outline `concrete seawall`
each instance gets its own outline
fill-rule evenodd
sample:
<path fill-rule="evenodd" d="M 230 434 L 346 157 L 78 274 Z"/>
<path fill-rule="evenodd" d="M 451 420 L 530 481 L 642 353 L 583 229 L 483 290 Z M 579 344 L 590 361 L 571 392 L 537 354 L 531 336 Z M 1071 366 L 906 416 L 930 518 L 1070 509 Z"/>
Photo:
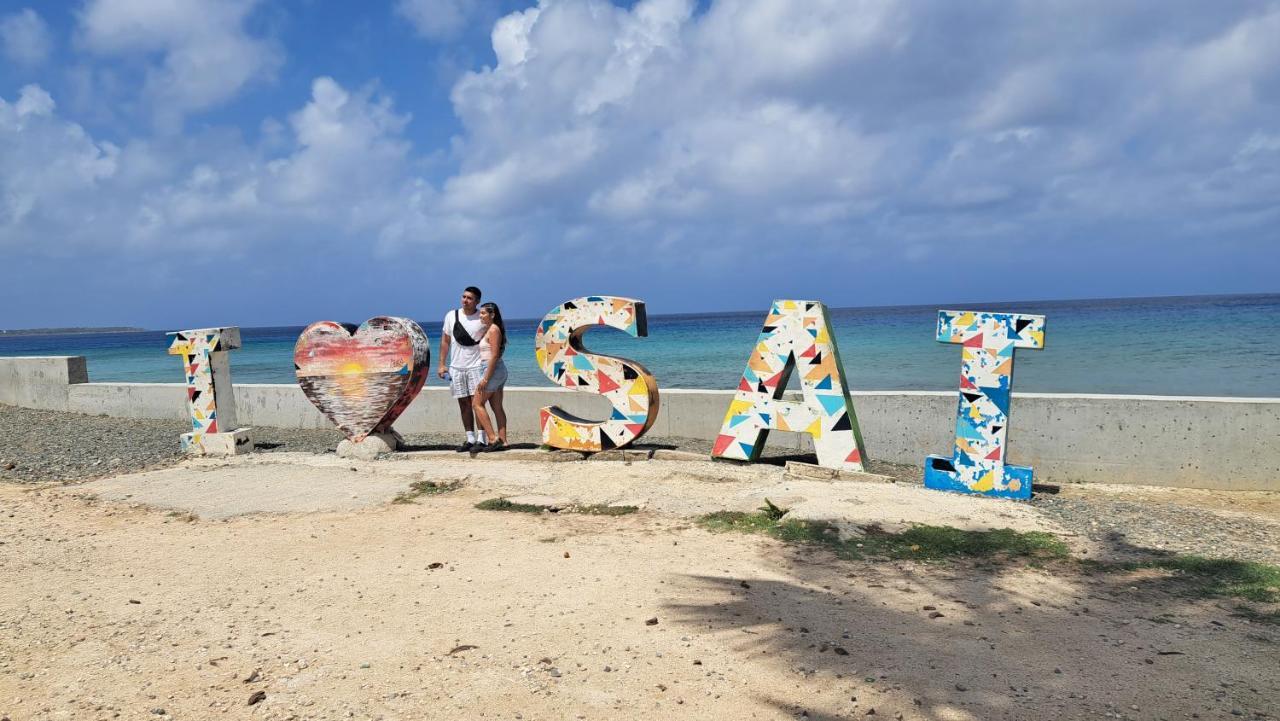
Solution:
<path fill-rule="evenodd" d="M 1037 482 L 1098 482 L 1248 490 L 1280 490 L 1280 398 L 1255 399 L 1015 393 L 1009 437 L 1009 462 L 1034 466 Z M 88 383 L 84 357 L 0 357 L 0 404 L 121 417 L 186 419 L 183 384 L 133 383 Z M 854 392 L 852 396 L 871 458 L 919 465 L 929 453 L 949 454 L 953 441 L 957 392 Z M 240 424 L 297 428 L 331 427 L 294 384 L 236 384 L 236 397 Z M 666 389 L 661 391 L 661 410 L 651 436 L 714 439 L 733 391 Z M 609 405 L 601 398 L 554 388 L 507 388 L 506 405 L 512 432 L 537 432 L 539 408 L 554 404 L 586 417 L 604 417 Z M 456 404 L 435 378 L 395 425 L 403 433 L 458 431 Z M 773 431 L 769 440 L 771 447 L 812 448 L 806 435 Z"/>

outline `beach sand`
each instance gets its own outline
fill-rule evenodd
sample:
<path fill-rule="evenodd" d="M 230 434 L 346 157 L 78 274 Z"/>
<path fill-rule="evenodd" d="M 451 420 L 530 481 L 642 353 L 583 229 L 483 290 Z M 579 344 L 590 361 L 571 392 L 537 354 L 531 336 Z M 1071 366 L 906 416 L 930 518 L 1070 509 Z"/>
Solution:
<path fill-rule="evenodd" d="M 837 519 L 849 534 L 869 524 L 933 523 L 966 527 L 1053 531 L 1065 537 L 1077 555 L 1105 556 L 1117 550 L 1072 530 L 1033 505 L 934 493 L 906 485 L 800 480 L 778 467 L 683 461 L 553 463 L 460 458 L 434 454 L 361 464 L 324 456 L 288 453 L 221 461 L 193 461 L 174 468 L 74 485 L 0 485 L 0 716 L 12 719 L 211 718 L 321 719 L 890 718 L 895 719 L 1274 718 L 1280 693 L 1280 627 L 1242 616 L 1236 600 L 1183 595 L 1150 572 L 1095 573 L 1075 563 L 843 561 L 826 549 L 701 529 L 693 517 L 717 509 L 754 509 L 767 497 L 801 515 Z M 627 503 L 643 507 L 633 515 L 523 514 L 476 510 L 484 498 L 535 495 L 550 503 Z M 461 481 L 457 491 L 393 504 L 395 495 L 419 480 Z M 1274 522 L 1275 501 L 1260 496 L 1238 512 L 1260 523 Z"/>

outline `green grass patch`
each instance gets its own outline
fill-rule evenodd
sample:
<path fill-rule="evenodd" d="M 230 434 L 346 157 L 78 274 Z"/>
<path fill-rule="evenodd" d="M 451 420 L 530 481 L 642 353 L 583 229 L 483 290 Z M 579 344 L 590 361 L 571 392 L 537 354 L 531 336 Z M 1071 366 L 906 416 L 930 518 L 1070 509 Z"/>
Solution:
<path fill-rule="evenodd" d="M 552 507 L 543 505 L 515 503 L 503 498 L 491 498 L 476 504 L 475 508 L 483 510 L 529 513 L 539 513 L 552 510 Z M 635 506 L 613 506 L 598 504 L 593 505 L 569 506 L 555 511 L 559 513 L 571 513 L 588 515 L 619 516 L 635 513 L 640 509 Z"/>
<path fill-rule="evenodd" d="M 591 515 L 614 516 L 628 515 L 638 512 L 639 508 L 634 506 L 585 505 L 587 506 L 575 506 L 565 510 L 568 512 Z"/>
<path fill-rule="evenodd" d="M 1234 560 L 1214 559 L 1192 555 L 1178 555 L 1127 564 L 1122 567 L 1129 570 L 1145 568 L 1164 570 L 1173 574 L 1173 579 L 1185 583 L 1189 591 L 1197 595 L 1208 597 L 1231 597 L 1266 603 L 1280 602 L 1280 567 L 1254 562 Z"/>
<path fill-rule="evenodd" d="M 699 517 L 699 525 L 713 532 L 737 532 L 767 535 L 782 541 L 823 547 L 846 559 L 886 558 L 931 561 L 966 558 L 983 560 L 1020 559 L 1034 565 L 1047 561 L 1072 560 L 1068 545 L 1052 534 L 1043 532 L 1022 532 L 1009 529 L 975 531 L 943 526 L 918 525 L 897 534 L 869 528 L 864 536 L 841 540 L 836 527 L 829 523 L 786 518 L 788 511 L 766 500 L 766 505 L 753 513 L 721 511 Z M 1108 574 L 1149 569 L 1163 571 L 1170 575 L 1163 581 L 1179 585 L 1185 592 L 1202 597 L 1228 597 L 1263 603 L 1280 603 L 1280 567 L 1255 562 L 1219 559 L 1190 555 L 1178 555 L 1120 564 L 1073 559 L 1084 572 Z M 1280 625 L 1280 610 L 1252 610 L 1241 606 L 1250 619 Z"/>
<path fill-rule="evenodd" d="M 513 512 L 530 513 L 540 513 L 547 509 L 545 506 L 513 503 L 505 499 L 499 498 L 492 498 L 477 503 L 474 507 L 480 510 Z"/>
<path fill-rule="evenodd" d="M 841 540 L 836 526 L 826 522 L 784 518 L 788 511 L 766 500 L 767 504 L 754 513 L 723 511 L 704 515 L 698 520 L 701 526 L 715 532 L 739 532 L 764 534 L 786 542 L 825 546 L 843 558 L 861 559 L 870 557 L 935 561 L 963 557 L 981 558 L 1008 557 L 1039 559 L 1056 559 L 1069 557 L 1069 550 L 1066 544 L 1051 534 L 1039 532 L 1020 532 L 1009 529 L 985 531 L 972 531 L 940 526 L 920 525 L 899 533 L 889 533 L 871 529 L 863 537 Z"/>
<path fill-rule="evenodd" d="M 838 530 L 829 523 L 792 519 L 773 518 L 765 511 L 753 513 L 722 511 L 702 516 L 699 520 L 700 525 L 712 531 L 721 532 L 735 531 L 739 532 L 764 534 L 789 542 L 831 544 L 838 541 Z"/>
<path fill-rule="evenodd" d="M 830 523 L 787 518 L 788 511 L 766 500 L 765 505 L 753 513 L 723 511 L 707 514 L 697 519 L 700 526 L 714 532 L 735 532 L 767 535 L 785 542 L 827 549 L 844 559 L 912 559 L 933 562 L 960 559 L 995 562 L 1018 559 L 1038 568 L 1044 562 L 1071 561 L 1081 572 L 1107 575 L 1147 570 L 1165 572 L 1157 582 L 1185 594 L 1200 597 L 1227 597 L 1267 604 L 1280 603 L 1280 567 L 1255 562 L 1184 555 L 1157 557 L 1129 563 L 1110 563 L 1071 558 L 1069 546 L 1051 533 L 1008 530 L 973 531 L 942 526 L 918 525 L 896 534 L 871 528 L 861 537 L 840 540 L 838 529 Z M 1280 609 L 1239 605 L 1233 615 L 1257 623 L 1280 626 Z M 1163 614 L 1151 620 L 1158 623 L 1174 622 Z"/>
<path fill-rule="evenodd" d="M 1064 559 L 1070 557 L 1069 547 L 1054 535 L 1046 532 L 1021 532 L 1006 528 L 983 531 L 966 530 L 942 526 L 918 525 L 900 533 L 884 533 L 870 532 L 860 540 L 846 541 L 842 552 L 853 557 L 880 556 L 901 559 L 941 560 L 951 558 L 990 558 L 995 557 L 1041 559 Z"/>
<path fill-rule="evenodd" d="M 403 504 L 414 503 L 414 499 L 422 496 L 442 494 L 456 490 L 463 484 L 459 481 L 440 482 L 424 480 L 419 480 L 411 483 L 408 490 L 399 494 L 392 499 L 392 503 Z"/>

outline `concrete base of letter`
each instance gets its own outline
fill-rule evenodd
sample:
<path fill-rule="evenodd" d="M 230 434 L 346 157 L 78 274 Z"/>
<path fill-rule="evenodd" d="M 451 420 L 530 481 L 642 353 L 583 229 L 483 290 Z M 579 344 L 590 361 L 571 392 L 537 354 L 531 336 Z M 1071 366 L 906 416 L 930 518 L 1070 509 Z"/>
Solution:
<path fill-rule="evenodd" d="M 181 446 L 184 452 L 192 455 L 213 456 L 231 456 L 249 453 L 254 449 L 254 443 L 252 437 L 251 428 L 240 428 L 230 432 L 202 434 L 197 441 L 194 433 L 181 434 Z"/>
<path fill-rule="evenodd" d="M 357 443 L 345 438 L 340 442 L 336 452 L 339 457 L 363 460 L 372 460 L 381 454 L 394 452 L 404 445 L 402 436 L 393 431 L 389 433 L 370 434 Z"/>

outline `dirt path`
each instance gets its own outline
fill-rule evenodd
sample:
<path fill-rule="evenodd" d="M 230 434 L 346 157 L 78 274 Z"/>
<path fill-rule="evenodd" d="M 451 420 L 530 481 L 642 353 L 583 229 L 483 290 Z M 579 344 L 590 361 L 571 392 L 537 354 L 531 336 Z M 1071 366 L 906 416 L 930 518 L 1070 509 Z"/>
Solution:
<path fill-rule="evenodd" d="M 888 718 L 892 719 L 1275 718 L 1280 697 L 1280 629 L 1231 615 L 1232 603 L 1174 597 L 1139 576 L 1091 575 L 1015 565 L 843 561 L 812 547 L 791 547 L 764 537 L 708 533 L 657 501 L 681 482 L 660 464 L 511 464 L 512 470 L 472 476 L 463 490 L 409 504 L 374 503 L 361 509 L 188 521 L 174 512 L 75 497 L 89 488 L 45 489 L 0 486 L 0 719 L 216 718 L 325 719 Z M 558 481 L 617 501 L 644 483 L 645 511 L 623 517 L 497 513 L 472 508 L 480 499 Z M 749 479 L 704 479 L 744 508 L 755 502 Z M 603 467 L 566 482 L 561 465 Z"/>

